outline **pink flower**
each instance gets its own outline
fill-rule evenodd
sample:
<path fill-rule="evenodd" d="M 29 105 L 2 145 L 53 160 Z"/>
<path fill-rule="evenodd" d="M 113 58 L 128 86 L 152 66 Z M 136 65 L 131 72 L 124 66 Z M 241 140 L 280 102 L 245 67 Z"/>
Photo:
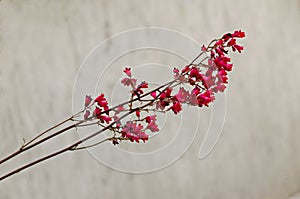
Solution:
<path fill-rule="evenodd" d="M 150 116 L 146 116 L 145 119 L 147 123 L 151 123 L 151 121 L 156 121 L 156 115 L 152 115 Z"/>
<path fill-rule="evenodd" d="M 122 71 L 129 77 L 133 76 L 132 75 L 131 72 L 131 68 L 127 67 Z"/>
<path fill-rule="evenodd" d="M 124 107 L 125 106 L 118 106 L 115 111 L 116 113 L 117 114 L 125 110 Z"/>
<path fill-rule="evenodd" d="M 215 77 L 211 76 L 207 76 L 203 77 L 203 78 L 202 82 L 204 86 L 206 89 L 211 88 L 214 84 L 215 86 Z"/>
<path fill-rule="evenodd" d="M 218 92 L 225 92 L 223 91 L 227 88 L 226 87 L 223 83 L 220 83 L 218 84 L 214 87 L 212 88 L 213 92 L 217 93 Z"/>
<path fill-rule="evenodd" d="M 148 129 L 152 132 L 158 132 L 159 130 L 158 126 L 154 120 L 153 120 L 147 125 L 146 129 Z"/>
<path fill-rule="evenodd" d="M 157 94 L 156 96 L 156 91 L 153 91 L 153 93 L 152 91 L 150 95 L 154 98 L 156 98 Z"/>
<path fill-rule="evenodd" d="M 182 103 L 184 103 L 188 100 L 189 94 L 189 92 L 185 90 L 185 89 L 181 87 L 178 92 L 175 96 L 178 101 Z"/>
<path fill-rule="evenodd" d="M 87 120 L 90 115 L 90 111 L 88 110 L 87 110 L 84 115 L 84 119 Z"/>
<path fill-rule="evenodd" d="M 133 92 L 133 93 L 139 97 L 140 95 L 144 93 L 145 92 L 141 89 L 148 88 L 148 83 L 144 81 L 145 82 L 141 82 Z"/>
<path fill-rule="evenodd" d="M 135 122 L 129 121 L 128 121 L 124 127 L 122 129 L 122 136 L 129 139 L 129 140 L 133 142 L 136 141 L 138 144 L 140 140 L 144 141 L 148 140 L 148 135 L 144 132 L 142 131 L 143 127 L 141 124 L 138 124 L 138 126 Z"/>
<path fill-rule="evenodd" d="M 174 78 L 178 78 L 179 76 L 179 69 L 174 67 L 173 72 L 174 74 Z"/>
<path fill-rule="evenodd" d="M 133 87 L 137 84 L 136 83 L 137 80 L 133 78 L 125 78 L 121 80 L 121 83 L 125 86 L 129 86 Z"/>
<path fill-rule="evenodd" d="M 86 95 L 85 100 L 85 107 L 89 106 L 93 99 L 92 99 L 90 95 L 88 95 L 90 96 Z"/>
<path fill-rule="evenodd" d="M 121 121 L 118 119 L 121 119 L 117 116 L 115 115 L 114 114 L 113 119 L 116 123 L 116 127 L 118 130 L 121 126 Z"/>

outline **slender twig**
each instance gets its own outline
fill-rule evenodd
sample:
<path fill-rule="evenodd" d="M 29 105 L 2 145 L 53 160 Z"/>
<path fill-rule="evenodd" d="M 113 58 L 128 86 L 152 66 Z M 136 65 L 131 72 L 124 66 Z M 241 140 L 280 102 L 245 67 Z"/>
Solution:
<path fill-rule="evenodd" d="M 119 118 L 119 119 L 113 122 L 107 126 L 96 132 L 88 136 L 83 139 L 76 142 L 56 152 L 43 157 L 27 164 L 21 167 L 16 169 L 9 173 L 0 177 L 0 181 L 1 181 L 19 172 L 37 164 L 46 160 L 54 157 L 68 151 L 74 151 L 78 145 L 79 145 L 96 136 L 110 128 L 119 121 L 131 114 L 137 110 L 144 107 L 149 106 L 149 105 L 151 102 L 140 107 L 133 109 Z M 152 100 L 156 100 L 158 96 L 154 99 Z"/>

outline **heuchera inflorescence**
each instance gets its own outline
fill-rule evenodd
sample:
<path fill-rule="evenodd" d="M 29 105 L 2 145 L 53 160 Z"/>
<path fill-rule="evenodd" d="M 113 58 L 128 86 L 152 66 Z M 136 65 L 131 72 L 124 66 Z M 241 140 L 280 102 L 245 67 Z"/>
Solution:
<path fill-rule="evenodd" d="M 212 41 L 206 46 L 202 46 L 200 54 L 189 64 L 180 69 L 176 67 L 173 68 L 173 79 L 166 83 L 156 88 L 150 88 L 147 82 L 138 80 L 134 78 L 130 67 L 126 67 L 123 71 L 126 77 L 120 81 L 126 87 L 130 89 L 130 100 L 113 107 L 110 106 L 103 93 L 96 97 L 86 96 L 83 110 L 77 113 L 39 134 L 30 140 L 24 142 L 19 149 L 0 160 L 0 165 L 8 161 L 24 152 L 37 146 L 71 129 L 83 127 L 91 125 L 100 125 L 100 129 L 73 143 L 59 150 L 28 163 L 0 177 L 0 181 L 9 177 L 21 171 L 46 160 L 68 151 L 74 151 L 84 149 L 98 145 L 106 141 L 110 141 L 115 145 L 124 140 L 138 143 L 147 141 L 151 133 L 158 132 L 157 113 L 165 113 L 169 111 L 179 115 L 184 105 L 203 107 L 208 106 L 215 100 L 215 95 L 219 92 L 224 92 L 228 81 L 228 73 L 232 70 L 233 65 L 228 54 L 230 50 L 241 53 L 243 50 L 243 46 L 237 44 L 237 39 L 245 37 L 245 33 L 240 30 L 232 33 L 227 33 L 220 38 Z M 82 146 L 86 141 L 107 130 L 111 130 L 112 134 L 111 136 L 94 144 L 87 146 Z M 75 122 L 76 122 L 62 129 L 59 129 L 68 122 Z M 125 118 L 131 115 L 130 119 Z"/>
<path fill-rule="evenodd" d="M 86 96 L 85 103 L 84 120 L 91 121 L 98 120 L 97 124 L 103 127 L 110 125 L 109 129 L 113 132 L 113 136 L 109 139 L 114 144 L 118 144 L 123 140 L 129 140 L 133 142 L 148 141 L 148 133 L 158 132 L 159 130 L 156 120 L 156 116 L 157 112 L 164 113 L 171 110 L 174 114 L 181 113 L 183 105 L 198 106 L 198 107 L 209 106 L 215 99 L 215 94 L 224 91 L 228 82 L 228 73 L 232 70 L 233 65 L 228 54 L 230 50 L 241 53 L 244 47 L 237 44 L 237 39 L 245 37 L 245 33 L 241 30 L 232 32 L 224 35 L 219 39 L 215 39 L 207 46 L 202 46 L 200 54 L 189 64 L 180 69 L 176 67 L 173 70 L 174 79 L 167 83 L 157 88 L 148 91 L 149 84 L 142 80 L 139 84 L 137 79 L 133 77 L 132 72 L 130 67 L 126 67 L 123 71 L 126 77 L 121 80 L 122 84 L 130 89 L 131 96 L 129 101 L 114 107 L 110 109 L 104 94 L 101 94 L 93 100 L 90 96 Z M 124 117 L 133 113 L 134 117 L 127 121 L 123 121 Z"/>

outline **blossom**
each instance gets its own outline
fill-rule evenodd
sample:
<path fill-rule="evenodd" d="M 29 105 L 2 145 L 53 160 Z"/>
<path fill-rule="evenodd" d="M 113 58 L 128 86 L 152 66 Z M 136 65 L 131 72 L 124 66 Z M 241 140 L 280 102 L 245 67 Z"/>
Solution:
<path fill-rule="evenodd" d="M 173 71 L 174 75 L 174 78 L 178 78 L 179 76 L 179 69 L 175 67 L 174 67 Z"/>
<path fill-rule="evenodd" d="M 181 87 L 178 92 L 175 96 L 178 101 L 182 103 L 186 102 L 187 101 L 189 96 L 189 92 L 185 90 L 185 89 Z"/>
<path fill-rule="evenodd" d="M 240 54 L 243 49 L 244 49 L 243 46 L 237 45 L 233 45 L 232 48 L 233 51 L 236 51 L 237 50 Z"/>
<path fill-rule="evenodd" d="M 145 119 L 147 123 L 151 123 L 151 121 L 156 121 L 156 115 L 152 115 L 150 116 L 146 116 Z"/>
<path fill-rule="evenodd" d="M 223 91 L 227 88 L 226 87 L 223 83 L 220 83 L 218 84 L 214 87 L 212 88 L 213 92 L 217 93 L 218 92 L 225 92 Z"/>
<path fill-rule="evenodd" d="M 84 119 L 87 120 L 90 115 L 90 111 L 89 110 L 85 110 L 87 111 L 84 113 Z"/>
<path fill-rule="evenodd" d="M 154 120 L 153 120 L 147 125 L 146 129 L 148 129 L 152 132 L 158 132 L 159 130 L 158 126 Z"/>
<path fill-rule="evenodd" d="M 178 101 L 174 101 L 172 106 L 171 107 L 172 111 L 176 114 L 180 112 L 182 110 L 181 103 Z"/>
<path fill-rule="evenodd" d="M 170 97 L 171 96 L 172 88 L 168 87 L 166 88 L 164 94 L 165 92 L 166 97 Z"/>
<path fill-rule="evenodd" d="M 86 95 L 85 100 L 85 107 L 89 106 L 93 99 L 92 99 L 90 95 L 88 95 L 90 96 Z"/>
<path fill-rule="evenodd" d="M 156 98 L 157 94 L 156 96 L 156 91 L 154 91 L 149 94 L 154 98 Z"/>
<path fill-rule="evenodd" d="M 129 86 L 133 87 L 137 84 L 136 83 L 137 80 L 133 78 L 125 78 L 121 80 L 121 83 L 125 86 Z"/>
<path fill-rule="evenodd" d="M 105 97 L 104 98 L 104 94 L 100 94 L 95 100 L 96 103 L 106 111 L 108 111 L 109 110 L 108 103 Z"/>
<path fill-rule="evenodd" d="M 215 99 L 210 90 L 206 90 L 204 93 L 200 94 L 197 98 L 198 102 L 198 106 L 202 107 L 203 105 L 208 106 L 208 104 L 214 100 Z"/>
<path fill-rule="evenodd" d="M 128 121 L 122 129 L 122 136 L 129 139 L 129 140 L 133 142 L 136 141 L 138 144 L 140 140 L 144 141 L 144 142 L 148 140 L 148 136 L 145 132 L 141 131 L 143 130 L 143 126 L 141 124 L 137 124 L 137 123 L 132 121 Z"/>
<path fill-rule="evenodd" d="M 131 68 L 126 67 L 123 71 L 128 77 L 131 77 L 132 76 L 131 72 Z"/>
<path fill-rule="evenodd" d="M 240 30 L 238 31 L 233 31 L 235 32 L 231 35 L 234 37 L 240 38 L 244 38 L 245 36 L 245 32 L 244 32 Z"/>
<path fill-rule="evenodd" d="M 122 106 L 118 106 L 115 111 L 116 115 L 117 114 L 125 110 L 124 106 L 120 105 Z"/>
<path fill-rule="evenodd" d="M 138 118 L 140 117 L 140 110 L 136 110 L 135 113 Z"/>
<path fill-rule="evenodd" d="M 220 81 L 224 83 L 227 83 L 228 77 L 227 76 L 227 72 L 223 69 L 222 69 L 218 71 L 217 77 L 219 80 Z"/>
<path fill-rule="evenodd" d="M 93 113 L 93 114 L 96 118 L 100 120 L 100 122 L 103 122 L 101 123 L 106 122 L 108 124 L 112 119 L 111 117 L 101 114 L 103 113 L 99 107 L 96 107 Z"/>
<path fill-rule="evenodd" d="M 148 83 L 144 81 L 142 82 L 141 82 L 133 92 L 133 94 L 138 96 L 138 97 L 145 92 L 141 89 L 148 88 Z"/>
<path fill-rule="evenodd" d="M 114 120 L 116 124 L 116 127 L 118 130 L 121 126 L 121 122 L 119 117 L 115 115 L 113 116 L 113 120 Z"/>

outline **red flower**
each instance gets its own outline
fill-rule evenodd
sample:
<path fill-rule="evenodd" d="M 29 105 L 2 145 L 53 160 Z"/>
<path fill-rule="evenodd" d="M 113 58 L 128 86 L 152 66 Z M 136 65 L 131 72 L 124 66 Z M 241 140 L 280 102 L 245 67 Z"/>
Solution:
<path fill-rule="evenodd" d="M 102 106 L 105 111 L 109 110 L 108 103 L 105 97 L 104 98 L 104 94 L 100 94 L 95 100 L 96 103 L 97 101 L 97 103 L 101 108 Z"/>
<path fill-rule="evenodd" d="M 199 79 L 201 78 L 201 74 L 200 74 L 198 69 L 195 67 L 193 67 L 190 72 L 189 74 L 190 78 L 196 77 L 194 78 Z"/>
<path fill-rule="evenodd" d="M 172 88 L 168 87 L 166 88 L 164 94 L 165 92 L 166 97 L 170 97 L 171 96 Z"/>
<path fill-rule="evenodd" d="M 129 121 L 128 121 L 124 127 L 122 129 L 122 136 L 129 139 L 129 140 L 133 142 L 136 141 L 138 144 L 140 140 L 144 141 L 148 140 L 148 135 L 144 132 L 142 131 L 143 127 L 141 124 L 138 124 L 138 126 L 135 122 Z"/>
<path fill-rule="evenodd" d="M 156 98 L 157 94 L 156 96 L 156 91 L 153 91 L 153 93 L 152 91 L 150 95 L 154 98 Z"/>
<path fill-rule="evenodd" d="M 203 105 L 208 106 L 210 105 L 207 105 L 215 99 L 213 95 L 212 95 L 210 90 L 206 90 L 203 94 L 201 94 L 197 97 L 198 101 L 198 106 L 202 107 Z"/>
<path fill-rule="evenodd" d="M 176 114 L 180 112 L 182 109 L 180 102 L 176 101 L 172 103 L 174 104 L 171 106 L 172 111 Z"/>
<path fill-rule="evenodd" d="M 219 80 L 220 81 L 224 83 L 227 83 L 228 77 L 227 76 L 227 72 L 223 69 L 222 69 L 218 72 L 217 76 Z"/>
<path fill-rule="evenodd" d="M 126 67 L 123 71 L 127 76 L 131 77 L 132 76 L 131 72 L 131 68 Z"/>
<path fill-rule="evenodd" d="M 162 101 L 163 100 L 167 97 L 166 96 L 165 92 L 162 92 L 160 95 L 159 99 Z"/>
<path fill-rule="evenodd" d="M 137 117 L 140 118 L 140 111 L 138 110 L 135 111 Z"/>
<path fill-rule="evenodd" d="M 111 118 L 111 117 L 104 115 L 102 115 L 102 112 L 100 108 L 96 107 L 93 113 L 94 116 L 96 116 L 96 118 L 100 120 L 102 123 L 105 122 L 108 124 L 112 119 Z"/>
<path fill-rule="evenodd" d="M 156 121 L 156 115 L 152 115 L 150 116 L 146 116 L 145 119 L 147 123 L 151 123 L 151 121 Z"/>
<path fill-rule="evenodd" d="M 236 51 L 237 50 L 240 54 L 243 49 L 244 49 L 243 46 L 237 45 L 233 45 L 232 48 L 233 51 Z"/>
<path fill-rule="evenodd" d="M 245 32 L 244 32 L 240 30 L 239 31 L 235 31 L 232 36 L 234 37 L 241 38 L 245 37 Z"/>
<path fill-rule="evenodd" d="M 145 82 L 141 82 L 133 92 L 133 93 L 139 97 L 140 95 L 144 93 L 145 92 L 141 89 L 146 88 L 148 88 L 148 83 L 144 81 Z"/>
<path fill-rule="evenodd" d="M 89 106 L 92 101 L 92 100 L 91 96 L 86 95 L 85 100 L 85 107 Z"/>

